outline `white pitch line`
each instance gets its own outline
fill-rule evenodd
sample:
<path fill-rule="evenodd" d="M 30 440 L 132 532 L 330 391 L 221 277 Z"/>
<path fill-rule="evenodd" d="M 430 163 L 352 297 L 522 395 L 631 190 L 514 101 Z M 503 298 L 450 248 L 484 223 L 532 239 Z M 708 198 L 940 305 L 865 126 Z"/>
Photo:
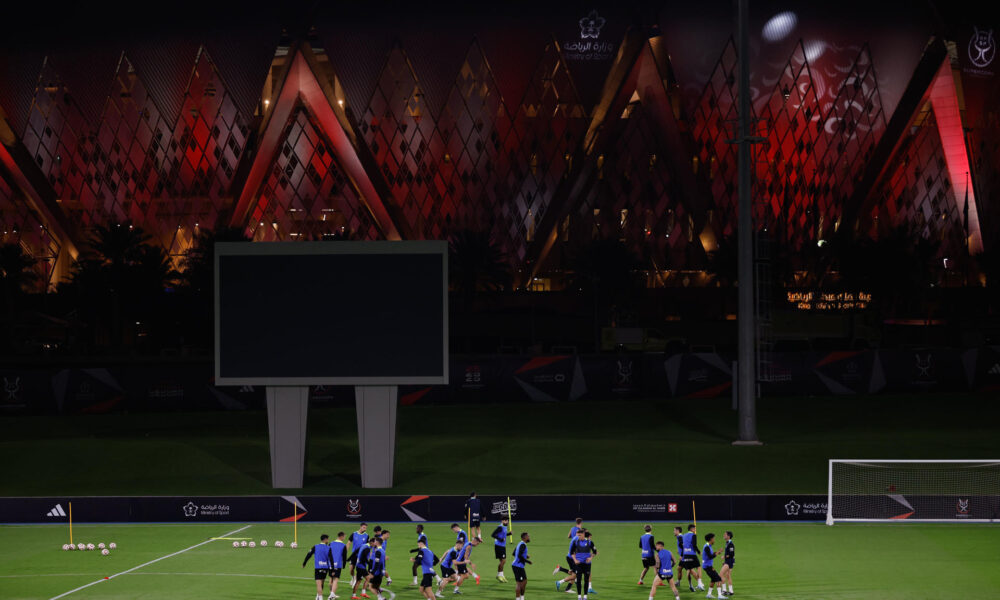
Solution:
<path fill-rule="evenodd" d="M 186 552 L 214 541 L 215 540 L 209 539 L 184 549 L 155 559 L 129 569 L 95 581 L 53 597 L 49 600 L 57 600 L 64 597 L 102 582 L 110 580 L 144 567 Z M 253 525 L 247 525 L 238 529 L 223 534 L 223 536 L 231 535 L 250 528 Z"/>
<path fill-rule="evenodd" d="M 0 575 L 0 578 L 25 578 L 48 577 L 90 576 L 92 573 L 61 574 L 60 574 L 37 573 L 33 574 L 26 574 L 4 575 Z"/>
<path fill-rule="evenodd" d="M 306 580 L 312 580 L 311 577 L 258 574 L 222 573 L 174 572 L 141 572 L 139 573 L 130 573 L 131 576 L 141 575 L 172 576 L 210 576 L 233 577 L 277 578 L 283 579 Z"/>

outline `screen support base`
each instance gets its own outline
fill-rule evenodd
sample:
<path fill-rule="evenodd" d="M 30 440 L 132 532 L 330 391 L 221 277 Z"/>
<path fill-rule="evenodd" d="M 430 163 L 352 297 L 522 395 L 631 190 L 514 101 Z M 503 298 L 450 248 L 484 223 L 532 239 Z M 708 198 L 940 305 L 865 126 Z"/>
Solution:
<path fill-rule="evenodd" d="M 392 488 L 393 482 L 397 421 L 397 408 L 398 386 L 356 386 L 355 391 L 362 488 Z"/>
<path fill-rule="evenodd" d="M 308 386 L 268 386 L 266 390 L 271 466 L 272 488 L 302 488 L 304 471 L 309 390 Z"/>

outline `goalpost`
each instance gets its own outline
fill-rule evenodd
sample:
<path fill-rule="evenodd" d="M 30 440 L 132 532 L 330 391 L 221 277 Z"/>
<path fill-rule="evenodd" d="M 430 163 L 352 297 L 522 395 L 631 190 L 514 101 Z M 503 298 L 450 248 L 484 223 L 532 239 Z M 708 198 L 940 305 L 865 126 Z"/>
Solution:
<path fill-rule="evenodd" d="M 975 522 L 984 523 L 1000 521 L 1000 459 L 966 460 L 942 460 L 830 459 L 828 481 L 827 525 L 839 522 L 887 522 L 898 521 Z"/>

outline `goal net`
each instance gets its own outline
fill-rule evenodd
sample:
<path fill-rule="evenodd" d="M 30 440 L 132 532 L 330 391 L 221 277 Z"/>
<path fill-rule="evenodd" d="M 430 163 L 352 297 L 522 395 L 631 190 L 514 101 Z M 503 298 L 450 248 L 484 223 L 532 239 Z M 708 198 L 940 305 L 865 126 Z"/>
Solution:
<path fill-rule="evenodd" d="M 829 477 L 827 519 L 828 526 L 840 521 L 916 521 L 991 522 L 1000 520 L 1000 459 L 988 460 L 855 460 L 833 459 L 829 461 Z"/>

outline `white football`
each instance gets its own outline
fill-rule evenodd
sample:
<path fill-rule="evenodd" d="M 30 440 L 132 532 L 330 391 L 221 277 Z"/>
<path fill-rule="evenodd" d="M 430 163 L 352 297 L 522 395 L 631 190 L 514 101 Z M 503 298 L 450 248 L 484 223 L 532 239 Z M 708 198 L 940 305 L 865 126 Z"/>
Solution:
<path fill-rule="evenodd" d="M 101 550 L 101 554 L 106 556 L 110 554 L 110 552 L 107 548 Z"/>
<path fill-rule="evenodd" d="M 108 545 L 109 549 L 113 550 L 117 548 L 116 543 L 112 542 Z"/>
<path fill-rule="evenodd" d="M 102 542 L 97 545 L 97 547 L 100 549 L 105 549 L 105 543 Z"/>
<path fill-rule="evenodd" d="M 299 546 L 298 545 L 296 542 L 292 542 L 290 545 L 290 548 L 295 549 Z"/>
<path fill-rule="evenodd" d="M 86 547 L 87 550 L 93 550 L 95 549 L 95 545 L 92 543 L 88 543 Z"/>
<path fill-rule="evenodd" d="M 247 542 L 245 541 L 241 541 L 240 544 L 241 547 L 245 547 L 247 546 Z"/>
<path fill-rule="evenodd" d="M 237 541 L 233 541 L 233 544 L 232 544 L 234 548 L 238 548 L 240 547 L 240 543 Z"/>
<path fill-rule="evenodd" d="M 256 545 L 254 541 L 250 541 L 248 544 L 248 545 L 250 548 L 254 548 Z"/>
<path fill-rule="evenodd" d="M 279 548 L 284 546 L 284 542 L 280 540 L 279 540 L 274 543 L 275 547 L 279 547 Z"/>
<path fill-rule="evenodd" d="M 268 544 L 266 540 L 261 540 L 260 542 L 260 546 L 262 547 L 266 547 Z"/>
<path fill-rule="evenodd" d="M 86 550 L 86 545 L 82 543 L 80 543 L 77 545 L 77 549 L 80 550 Z"/>
<path fill-rule="evenodd" d="M 66 551 L 69 550 L 70 546 L 67 544 L 63 544 L 62 546 L 62 550 Z"/>

